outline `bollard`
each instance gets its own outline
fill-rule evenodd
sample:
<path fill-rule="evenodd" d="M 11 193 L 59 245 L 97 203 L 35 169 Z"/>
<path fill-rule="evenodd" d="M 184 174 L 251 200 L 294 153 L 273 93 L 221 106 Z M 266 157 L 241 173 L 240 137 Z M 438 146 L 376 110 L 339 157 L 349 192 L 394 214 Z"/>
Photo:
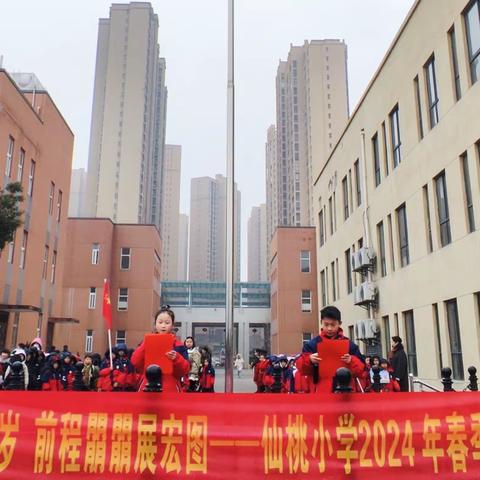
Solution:
<path fill-rule="evenodd" d="M 147 383 L 142 391 L 146 392 L 150 392 L 155 393 L 162 392 L 162 371 L 160 367 L 156 364 L 152 364 L 147 367 L 145 377 L 146 375 Z"/>
<path fill-rule="evenodd" d="M 372 367 L 373 373 L 373 383 L 372 388 L 374 392 L 379 393 L 381 390 L 381 386 L 380 379 L 381 381 L 380 373 L 380 369 L 377 365 Z"/>
<path fill-rule="evenodd" d="M 408 376 L 408 380 L 409 392 L 413 392 L 415 391 L 414 382 L 414 376 L 411 372 Z"/>
<path fill-rule="evenodd" d="M 344 367 L 340 367 L 342 368 L 337 369 L 336 374 L 334 378 L 334 383 L 335 387 L 334 389 L 334 393 L 351 393 L 353 390 L 350 384 L 351 384 L 352 375 L 349 369 Z"/>
<path fill-rule="evenodd" d="M 76 363 L 75 367 L 74 380 L 72 386 L 72 390 L 75 391 L 87 391 L 88 389 L 85 385 L 83 381 L 83 370 L 84 366 L 83 362 L 80 361 Z"/>
<path fill-rule="evenodd" d="M 450 392 L 455 390 L 452 388 L 453 382 L 451 378 L 452 374 L 452 370 L 448 367 L 445 367 L 441 369 L 442 380 L 441 378 L 442 385 L 443 383 L 444 392 Z"/>
<path fill-rule="evenodd" d="M 5 388 L 7 390 L 25 390 L 25 382 L 23 365 L 20 361 L 16 361 L 10 366 L 11 372 L 8 378 L 8 382 Z"/>
<path fill-rule="evenodd" d="M 471 391 L 478 391 L 478 379 L 476 374 L 477 370 L 474 366 L 470 366 L 468 369 L 469 377 L 469 384 L 467 388 Z"/>

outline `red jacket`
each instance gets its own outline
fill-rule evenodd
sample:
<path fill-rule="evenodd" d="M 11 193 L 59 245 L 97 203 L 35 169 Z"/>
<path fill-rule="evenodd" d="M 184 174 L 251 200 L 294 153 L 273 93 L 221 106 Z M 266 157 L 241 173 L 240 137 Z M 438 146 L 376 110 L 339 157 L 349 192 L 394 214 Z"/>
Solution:
<path fill-rule="evenodd" d="M 269 364 L 268 360 L 266 359 L 262 361 L 259 360 L 255 365 L 254 368 L 254 382 L 255 382 L 257 386 L 264 386 L 264 377 Z"/>
<path fill-rule="evenodd" d="M 199 379 L 199 383 L 202 391 L 213 391 L 215 382 L 215 373 L 214 369 L 210 366 L 206 367 L 204 365 L 201 369 Z"/>
<path fill-rule="evenodd" d="M 177 393 L 182 390 L 181 381 L 182 377 L 187 377 L 190 370 L 190 364 L 185 355 L 186 349 L 183 343 L 176 339 L 171 348 L 178 353 L 173 361 L 173 375 L 163 375 L 162 380 L 162 391 L 169 393 Z M 145 347 L 143 341 L 132 354 L 131 361 L 137 371 L 140 375 L 140 382 L 139 391 L 142 391 L 146 383 L 145 375 Z"/>
<path fill-rule="evenodd" d="M 302 355 L 296 361 L 296 366 L 303 376 L 308 376 L 310 380 L 310 393 L 332 393 L 332 387 L 331 382 L 319 381 L 315 384 L 314 377 L 314 367 L 310 360 L 310 355 L 317 352 L 317 345 L 324 338 L 328 338 L 322 330 L 319 336 L 311 340 L 304 345 Z M 350 364 L 345 364 L 352 374 L 352 380 L 351 385 L 354 391 L 356 391 L 356 377 L 361 377 L 365 370 L 365 366 L 362 355 L 357 345 L 350 340 L 348 353 L 352 356 Z M 343 330 L 340 328 L 335 340 L 348 340 L 343 334 Z"/>

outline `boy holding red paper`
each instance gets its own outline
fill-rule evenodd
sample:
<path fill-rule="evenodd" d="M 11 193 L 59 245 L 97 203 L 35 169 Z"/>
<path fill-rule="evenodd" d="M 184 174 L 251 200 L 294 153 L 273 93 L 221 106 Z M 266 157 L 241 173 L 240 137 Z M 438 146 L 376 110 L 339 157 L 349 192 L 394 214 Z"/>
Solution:
<path fill-rule="evenodd" d="M 302 355 L 296 360 L 296 365 L 301 374 L 310 378 L 310 393 L 331 393 L 333 389 L 333 378 L 338 368 L 346 367 L 352 372 L 352 386 L 355 392 L 354 377 L 360 377 L 365 369 L 364 359 L 358 347 L 355 343 L 344 336 L 341 326 L 341 313 L 336 307 L 328 306 L 321 310 L 321 330 L 320 335 L 312 339 L 303 346 Z"/>
<path fill-rule="evenodd" d="M 145 377 L 145 370 L 151 364 L 155 364 L 159 365 L 162 371 L 162 391 L 169 393 L 176 393 L 181 391 L 181 379 L 188 376 L 190 369 L 190 365 L 186 348 L 183 343 L 178 340 L 173 333 L 175 315 L 168 305 L 161 308 L 156 314 L 154 328 L 156 333 L 146 335 L 144 340 L 134 352 L 132 356 L 131 360 L 137 371 L 142 377 L 139 391 L 143 391 L 146 382 Z"/>

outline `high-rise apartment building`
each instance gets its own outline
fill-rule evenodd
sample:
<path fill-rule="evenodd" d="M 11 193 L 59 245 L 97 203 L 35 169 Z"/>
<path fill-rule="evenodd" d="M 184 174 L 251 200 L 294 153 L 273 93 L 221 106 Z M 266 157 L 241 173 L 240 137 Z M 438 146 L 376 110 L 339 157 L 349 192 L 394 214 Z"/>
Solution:
<path fill-rule="evenodd" d="M 179 214 L 179 228 L 178 251 L 178 263 L 177 280 L 182 281 L 186 281 L 188 274 L 188 249 L 189 227 L 189 219 L 188 215 L 184 214 Z"/>
<path fill-rule="evenodd" d="M 275 132 L 270 126 L 267 138 L 267 201 L 269 213 L 269 242 L 277 225 L 294 226 L 314 224 L 313 181 L 325 164 L 329 154 L 348 119 L 347 44 L 339 40 L 308 40 L 301 46 L 291 46 L 287 61 L 281 61 L 278 67 L 276 81 L 276 153 L 272 145 Z M 271 165 L 275 157 L 275 166 Z"/>
<path fill-rule="evenodd" d="M 81 217 L 83 212 L 83 207 L 85 199 L 87 173 L 84 168 L 72 169 L 70 189 L 69 208 L 68 213 L 69 217 Z"/>
<path fill-rule="evenodd" d="M 248 223 L 248 282 L 267 282 L 269 277 L 268 272 L 267 237 L 266 204 L 261 204 L 260 206 L 252 207 L 251 214 Z"/>
<path fill-rule="evenodd" d="M 216 175 L 215 179 L 208 177 L 192 178 L 191 185 L 190 230 L 189 267 L 189 281 L 210 281 L 221 282 L 225 281 L 225 237 L 226 205 L 226 178 L 222 175 Z M 241 198 L 240 193 L 235 185 L 235 194 L 236 209 L 234 218 L 235 238 L 235 280 L 240 281 L 240 226 Z"/>
<path fill-rule="evenodd" d="M 165 81 L 165 61 L 159 58 L 158 33 L 158 18 L 149 3 L 135 2 L 127 4 L 112 4 L 109 19 L 100 19 L 99 26 L 92 115 L 85 215 L 91 217 L 106 217 L 121 223 L 154 223 L 158 228 L 161 224 L 161 194 L 163 171 L 162 167 L 165 127 L 166 96 Z"/>
<path fill-rule="evenodd" d="M 177 280 L 179 245 L 179 219 L 181 167 L 181 146 L 177 145 L 166 145 L 164 156 L 163 210 L 164 212 L 161 226 L 163 250 L 162 279 L 169 280 Z"/>
<path fill-rule="evenodd" d="M 281 200 L 278 193 L 280 188 L 279 183 L 281 180 L 281 176 L 279 176 L 277 170 L 278 166 L 277 157 L 277 142 L 275 125 L 271 125 L 267 132 L 267 140 L 265 146 L 266 172 L 266 200 L 267 240 L 269 245 L 276 227 L 282 223 L 279 219 L 280 212 L 284 205 L 278 205 Z M 270 254 L 268 245 L 267 250 L 268 255 Z"/>

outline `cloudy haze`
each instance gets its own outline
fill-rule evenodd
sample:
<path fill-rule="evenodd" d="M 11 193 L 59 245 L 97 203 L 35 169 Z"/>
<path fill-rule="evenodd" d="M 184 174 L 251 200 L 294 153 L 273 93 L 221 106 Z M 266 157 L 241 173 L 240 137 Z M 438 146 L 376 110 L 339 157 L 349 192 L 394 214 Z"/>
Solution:
<path fill-rule="evenodd" d="M 264 147 L 266 130 L 275 120 L 275 74 L 279 59 L 287 56 L 290 44 L 302 44 L 305 39 L 340 38 L 348 44 L 350 109 L 353 109 L 413 2 L 407 0 L 236 0 L 236 84 L 237 120 L 236 179 L 242 194 L 242 278 L 246 278 L 246 223 L 251 207 L 265 201 L 264 170 Z M 152 5 L 159 18 L 160 53 L 167 61 L 168 110 L 167 143 L 181 144 L 183 148 L 181 210 L 188 213 L 190 177 L 212 175 L 225 172 L 227 0 L 152 0 Z M 10 71 L 35 72 L 58 106 L 75 134 L 74 168 L 87 166 L 91 109 L 96 50 L 98 17 L 108 17 L 111 2 L 104 0 L 18 0 L 12 1 L 0 0 L 0 55 L 4 56 L 3 67 Z"/>

